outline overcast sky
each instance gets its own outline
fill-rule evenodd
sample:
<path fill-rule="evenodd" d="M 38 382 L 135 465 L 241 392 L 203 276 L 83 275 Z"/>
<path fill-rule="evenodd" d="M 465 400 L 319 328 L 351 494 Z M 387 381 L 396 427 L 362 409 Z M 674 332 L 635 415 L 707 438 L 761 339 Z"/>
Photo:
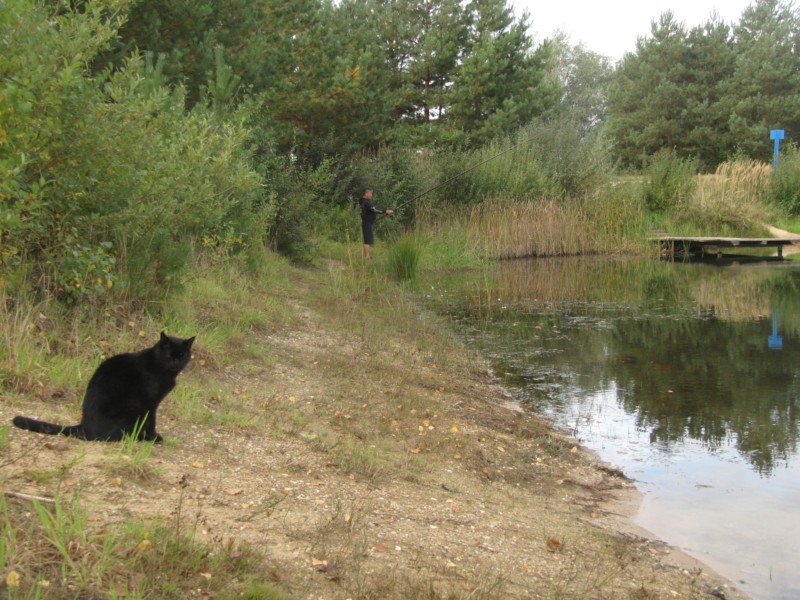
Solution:
<path fill-rule="evenodd" d="M 508 0 L 519 15 L 526 9 L 530 15 L 529 21 L 534 40 L 538 43 L 551 36 L 554 31 L 561 30 L 567 34 L 574 45 L 581 43 L 589 50 L 608 56 L 613 61 L 619 60 L 625 52 L 634 52 L 637 37 L 649 35 L 651 22 L 670 9 L 678 22 L 683 22 L 688 29 L 707 21 L 715 11 L 726 23 L 738 22 L 744 9 L 751 4 L 753 0 L 608 0 L 604 2 L 599 0 Z"/>

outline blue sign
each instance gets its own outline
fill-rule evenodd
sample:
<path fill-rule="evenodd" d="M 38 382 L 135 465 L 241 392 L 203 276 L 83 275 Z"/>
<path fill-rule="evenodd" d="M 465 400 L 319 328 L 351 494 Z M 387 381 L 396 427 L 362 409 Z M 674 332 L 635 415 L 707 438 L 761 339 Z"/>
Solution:
<path fill-rule="evenodd" d="M 778 166 L 778 161 L 780 141 L 784 139 L 785 135 L 785 130 L 771 130 L 770 135 L 770 139 L 774 140 L 774 159 L 773 166 L 776 171 Z"/>

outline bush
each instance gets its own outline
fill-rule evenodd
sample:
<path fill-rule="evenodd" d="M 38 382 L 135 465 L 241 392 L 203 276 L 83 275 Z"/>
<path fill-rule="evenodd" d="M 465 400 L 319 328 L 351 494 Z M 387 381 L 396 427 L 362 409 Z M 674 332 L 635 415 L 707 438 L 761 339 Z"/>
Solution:
<path fill-rule="evenodd" d="M 189 258 L 188 246 L 207 231 L 215 231 L 263 199 L 259 178 L 250 166 L 241 114 L 232 113 L 225 117 L 202 105 L 186 114 L 183 91 L 162 86 L 159 65 L 134 54 L 116 73 L 92 74 L 90 64 L 116 34 L 120 22 L 107 16 L 119 14 L 123 0 L 88 4 L 80 10 L 52 14 L 46 4 L 13 0 L 5 4 L 0 19 L 0 212 L 0 281 L 19 281 L 15 271 L 29 270 L 41 293 L 89 301 L 133 282 L 129 293 L 146 296 L 159 293 L 178 279 Z"/>
<path fill-rule="evenodd" d="M 784 148 L 779 160 L 778 169 L 774 172 L 770 188 L 770 195 L 773 201 L 792 216 L 800 216 L 800 148 L 793 143 Z"/>
<path fill-rule="evenodd" d="M 675 208 L 681 203 L 689 199 L 695 187 L 695 177 L 697 173 L 697 165 L 695 161 L 679 157 L 673 149 L 660 151 L 652 157 L 645 171 L 644 197 L 648 210 L 658 212 Z"/>

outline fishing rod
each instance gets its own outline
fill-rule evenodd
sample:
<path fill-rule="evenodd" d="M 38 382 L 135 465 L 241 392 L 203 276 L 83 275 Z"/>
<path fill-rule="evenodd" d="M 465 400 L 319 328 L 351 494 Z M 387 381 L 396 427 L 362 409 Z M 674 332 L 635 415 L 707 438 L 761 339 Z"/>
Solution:
<path fill-rule="evenodd" d="M 416 201 L 431 192 L 444 186 L 458 178 L 475 169 L 507 153 L 526 143 L 531 138 L 526 138 L 521 141 L 513 145 L 499 153 L 471 166 L 442 182 L 424 191 L 413 198 L 402 203 L 393 210 L 396 211 Z"/>

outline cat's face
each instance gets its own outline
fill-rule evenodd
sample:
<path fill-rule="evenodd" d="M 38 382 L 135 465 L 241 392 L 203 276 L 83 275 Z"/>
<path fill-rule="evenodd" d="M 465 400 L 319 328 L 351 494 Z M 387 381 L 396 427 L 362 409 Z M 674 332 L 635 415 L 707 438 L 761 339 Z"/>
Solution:
<path fill-rule="evenodd" d="M 195 337 L 185 339 L 169 336 L 162 332 L 160 339 L 156 347 L 156 352 L 159 361 L 163 367 L 172 372 L 178 373 L 184 369 L 191 359 L 191 349 Z"/>

